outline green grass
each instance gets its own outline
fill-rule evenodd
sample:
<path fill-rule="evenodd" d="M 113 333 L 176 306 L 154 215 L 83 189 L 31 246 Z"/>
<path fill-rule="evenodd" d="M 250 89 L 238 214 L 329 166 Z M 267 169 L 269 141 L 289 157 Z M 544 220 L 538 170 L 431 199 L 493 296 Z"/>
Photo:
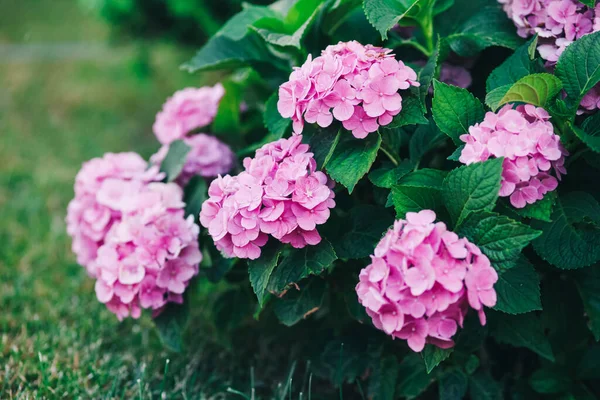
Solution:
<path fill-rule="evenodd" d="M 332 399 L 331 389 L 311 376 L 303 360 L 309 357 L 298 348 L 297 337 L 313 337 L 314 333 L 304 327 L 299 336 L 291 335 L 269 315 L 262 316 L 259 323 L 252 318 L 255 303 L 244 269 L 240 269 L 239 288 L 230 292 L 227 284 L 211 284 L 204 279 L 193 289 L 192 318 L 185 337 L 185 351 L 179 354 L 165 350 L 156 335 L 150 315 L 120 323 L 95 297 L 93 282 L 72 255 L 64 221 L 68 201 L 72 198 L 74 177 L 84 161 L 107 152 L 136 151 L 147 157 L 159 147 L 150 129 L 155 115 L 168 95 L 183 87 L 216 81 L 216 76 L 189 75 L 177 69 L 194 51 L 165 43 L 123 43 L 110 47 L 106 44 L 113 39 L 107 27 L 93 16 L 85 15 L 74 1 L 38 0 L 0 0 L 0 53 L 9 46 L 12 52 L 0 62 L 0 399 L 38 398 L 127 399 L 291 399 Z M 312 383 L 312 397 L 305 393 Z M 77 53 L 83 43 L 86 54 Z"/>
<path fill-rule="evenodd" d="M 73 194 L 73 179 L 82 162 L 105 152 L 138 151 L 147 156 L 158 148 L 150 129 L 154 115 L 169 94 L 187 85 L 198 85 L 205 77 L 191 76 L 178 70 L 178 65 L 192 54 L 192 50 L 179 50 L 168 44 L 154 43 L 142 51 L 139 44 L 123 44 L 112 48 L 104 47 L 109 35 L 108 28 L 91 16 L 84 15 L 73 2 L 7 0 L 0 3 L 0 44 L 15 46 L 46 45 L 50 49 L 62 42 L 90 43 L 99 48 L 98 54 L 90 59 L 78 59 L 76 54 L 55 59 L 34 54 L 25 60 L 0 59 L 0 398 L 129 398 L 134 397 L 159 398 L 164 389 L 167 398 L 214 398 L 230 384 L 231 370 L 215 364 L 215 359 L 229 357 L 210 341 L 210 328 L 204 328 L 206 338 L 192 341 L 184 355 L 165 352 L 155 335 L 149 317 L 121 323 L 95 299 L 92 280 L 74 260 L 64 222 L 66 206 Z M 198 315 L 204 312 L 201 304 L 195 311 Z M 200 290 L 216 290 L 205 285 Z"/>

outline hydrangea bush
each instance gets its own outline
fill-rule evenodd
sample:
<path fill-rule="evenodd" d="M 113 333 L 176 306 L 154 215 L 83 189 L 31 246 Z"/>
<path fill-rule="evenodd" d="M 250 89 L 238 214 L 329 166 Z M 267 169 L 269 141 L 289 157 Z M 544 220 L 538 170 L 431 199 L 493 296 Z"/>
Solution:
<path fill-rule="evenodd" d="M 292 342 L 300 357 L 310 362 L 310 374 L 361 398 L 388 400 L 399 398 L 592 398 L 599 393 L 600 287 L 600 219 L 599 154 L 600 6 L 593 0 L 280 0 L 268 5 L 248 4 L 219 29 L 183 68 L 191 73 L 220 70 L 220 82 L 205 87 L 183 88 L 166 101 L 153 126 L 158 150 L 147 162 L 135 153 L 108 154 L 85 163 L 75 181 L 75 196 L 68 209 L 67 224 L 77 259 L 96 282 L 96 296 L 120 319 L 149 312 L 165 345 L 178 351 L 183 345 L 181 337 L 196 283 L 226 281 L 230 288 L 215 301 L 216 313 L 230 321 L 216 325 L 222 337 L 242 335 L 251 327 L 270 340 Z"/>

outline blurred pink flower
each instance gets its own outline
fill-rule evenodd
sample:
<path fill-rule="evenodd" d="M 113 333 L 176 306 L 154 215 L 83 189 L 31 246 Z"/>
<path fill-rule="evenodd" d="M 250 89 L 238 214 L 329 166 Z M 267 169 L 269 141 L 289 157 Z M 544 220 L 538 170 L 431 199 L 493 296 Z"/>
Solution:
<path fill-rule="evenodd" d="M 156 115 L 156 119 L 153 126 L 153 130 L 158 140 L 163 144 L 169 144 L 175 140 L 182 139 L 192 131 L 206 126 L 212 123 L 217 113 L 220 101 L 225 92 L 223 86 L 219 83 L 212 87 L 186 88 L 176 92 L 165 103 L 161 111 Z"/>

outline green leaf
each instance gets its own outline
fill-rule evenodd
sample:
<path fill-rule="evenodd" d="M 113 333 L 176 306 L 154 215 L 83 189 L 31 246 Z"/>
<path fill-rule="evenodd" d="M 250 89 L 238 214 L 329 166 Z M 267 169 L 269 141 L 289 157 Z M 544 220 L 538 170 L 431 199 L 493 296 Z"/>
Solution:
<path fill-rule="evenodd" d="M 421 100 L 418 88 L 412 87 L 410 89 L 400 92 L 402 96 L 402 109 L 400 113 L 396 115 L 390 124 L 383 127 L 388 129 L 395 128 L 399 128 L 403 126 L 411 125 L 428 124 L 429 122 L 424 115 L 425 111 L 424 106 Z"/>
<path fill-rule="evenodd" d="M 600 341 L 600 272 L 599 267 L 597 264 L 596 266 L 584 269 L 576 274 L 576 281 L 577 287 L 582 299 L 585 311 L 589 320 L 589 325 L 590 329 L 594 335 L 596 341 Z"/>
<path fill-rule="evenodd" d="M 442 195 L 441 191 L 442 185 L 445 175 L 444 171 L 429 169 L 422 169 L 409 174 L 400 179 L 399 184 L 392 187 L 391 198 L 398 218 L 403 218 L 407 212 L 417 212 L 426 209 L 440 210 L 442 203 Z"/>
<path fill-rule="evenodd" d="M 272 135 L 274 139 L 282 138 L 283 136 L 291 125 L 291 120 L 287 118 L 283 118 L 280 114 L 277 108 L 278 97 L 277 93 L 272 94 L 265 104 L 265 110 L 263 114 L 263 121 L 265 126 Z"/>
<path fill-rule="evenodd" d="M 419 125 L 411 137 L 409 144 L 409 148 L 410 160 L 415 162 L 421 159 L 424 155 L 442 142 L 446 137 L 432 121 L 427 125 Z"/>
<path fill-rule="evenodd" d="M 440 130 L 446 134 L 458 145 L 464 144 L 459 138 L 460 135 L 468 133 L 468 128 L 484 119 L 484 111 L 481 102 L 465 89 L 450 85 L 434 80 L 434 96 L 432 106 L 433 117 Z"/>
<path fill-rule="evenodd" d="M 390 188 L 398 182 L 400 178 L 401 178 L 414 169 L 414 165 L 411 161 L 405 160 L 398 166 L 392 168 L 388 166 L 372 170 L 368 175 L 369 180 L 377 187 L 386 188 Z"/>
<path fill-rule="evenodd" d="M 445 38 L 446 41 L 452 50 L 459 55 L 465 57 L 472 57 L 486 48 L 492 46 L 507 47 L 505 48 L 514 49 L 521 45 L 522 40 L 516 33 L 514 25 L 501 8 L 497 7 L 486 7 L 467 20 L 458 31 Z"/>
<path fill-rule="evenodd" d="M 494 313 L 490 315 L 491 335 L 499 342 L 509 344 L 518 347 L 524 347 L 531 350 L 550 361 L 554 362 L 554 355 L 548 339 L 544 333 L 543 327 L 535 313 L 522 314 L 518 315 L 511 315 L 500 313 Z"/>
<path fill-rule="evenodd" d="M 588 133 L 583 129 L 577 127 L 570 123 L 566 124 L 570 130 L 588 147 L 594 152 L 599 153 L 600 151 L 600 135 L 593 135 Z M 593 128 L 595 132 L 599 128 L 595 126 Z"/>
<path fill-rule="evenodd" d="M 494 112 L 500 107 L 500 103 L 503 98 L 513 85 L 512 84 L 508 84 L 496 88 L 487 93 L 485 100 L 485 104 L 489 106 Z"/>
<path fill-rule="evenodd" d="M 323 238 L 320 244 L 314 246 L 310 246 L 300 249 L 293 249 L 283 256 L 277 268 L 272 273 L 266 289 L 279 295 L 291 285 L 310 275 L 319 275 L 332 265 L 332 264 L 338 257 L 329 241 Z"/>
<path fill-rule="evenodd" d="M 298 290 L 293 288 L 288 291 L 282 298 L 276 300 L 274 304 L 274 312 L 280 322 L 287 326 L 291 326 L 306 318 L 318 310 L 322 305 L 324 300 L 327 287 L 326 283 L 323 279 L 315 278 L 310 280 Z"/>
<path fill-rule="evenodd" d="M 481 10 L 491 5 L 495 5 L 497 1 L 491 0 L 455 0 L 453 6 L 440 15 L 438 15 L 434 22 L 436 33 L 443 37 L 448 36 L 454 33 L 460 32 L 460 27 Z"/>
<path fill-rule="evenodd" d="M 362 6 L 363 0 L 335 0 L 328 9 L 324 19 L 321 24 L 322 28 L 329 36 L 333 36 L 336 31 L 340 28 L 342 24 L 348 20 L 356 11 L 362 11 L 358 9 Z M 364 14 L 362 17 L 366 20 Z"/>
<path fill-rule="evenodd" d="M 499 107 L 507 103 L 516 102 L 532 104 L 539 107 L 546 107 L 549 101 L 555 97 L 560 92 L 562 85 L 559 79 L 552 75 L 547 73 L 539 73 L 537 74 L 527 75 L 516 82 L 505 94 L 499 102 L 497 106 Z"/>
<path fill-rule="evenodd" d="M 446 11 L 451 8 L 454 4 L 456 0 L 436 0 L 435 3 L 433 11 L 433 15 L 435 16 L 440 14 Z"/>
<path fill-rule="evenodd" d="M 290 46 L 301 49 L 301 41 L 308 29 L 323 6 L 322 0 L 298 0 L 289 10 L 286 17 L 283 19 L 275 17 L 265 17 L 255 22 L 251 27 L 268 43 L 278 46 Z"/>
<path fill-rule="evenodd" d="M 464 145 L 460 145 L 447 159 L 447 160 L 459 162 L 460 157 L 464 148 Z"/>
<path fill-rule="evenodd" d="M 400 367 L 396 357 L 392 355 L 388 355 L 378 359 L 374 366 L 372 375 L 369 380 L 369 397 L 377 400 L 394 400 L 395 398 L 396 384 L 398 377 Z"/>
<path fill-rule="evenodd" d="M 220 252 L 216 248 L 212 241 L 204 241 L 202 253 L 203 257 L 200 267 L 200 271 L 210 282 L 215 283 L 221 281 L 226 274 L 233 268 L 238 259 L 232 258 L 224 258 Z"/>
<path fill-rule="evenodd" d="M 465 373 L 458 369 L 453 369 L 441 376 L 439 383 L 439 400 L 460 400 L 465 397 L 468 387 L 468 378 Z"/>
<path fill-rule="evenodd" d="M 243 85 L 231 79 L 227 79 L 222 81 L 225 90 L 225 94 L 219 103 L 218 111 L 212 124 L 212 131 L 214 134 L 233 137 L 232 141 L 241 139 L 240 110 L 241 101 L 243 97 L 244 89 Z"/>
<path fill-rule="evenodd" d="M 364 8 L 366 16 L 369 21 L 377 30 L 380 33 L 383 40 L 387 39 L 387 32 L 392 28 L 403 18 L 417 13 L 421 3 L 427 2 L 423 0 L 364 0 Z"/>
<path fill-rule="evenodd" d="M 186 186 L 184 190 L 185 216 L 193 215 L 195 220 L 198 221 L 203 202 L 208 198 L 207 193 L 207 187 L 206 180 L 200 176 L 194 176 Z"/>
<path fill-rule="evenodd" d="M 375 247 L 394 220 L 393 216 L 389 214 L 387 210 L 383 208 L 369 205 L 363 205 L 352 209 L 340 227 L 340 231 L 332 242 L 336 253 L 339 258 L 348 259 L 356 259 L 366 257 L 372 254 Z"/>
<path fill-rule="evenodd" d="M 262 18 L 269 17 L 277 17 L 279 14 L 267 7 L 252 5 L 245 3 L 242 11 L 235 15 L 227 21 L 215 36 L 223 36 L 233 40 L 239 40 L 246 36 L 249 26 Z"/>
<path fill-rule="evenodd" d="M 542 310 L 540 291 L 540 279 L 533 267 L 526 259 L 520 258 L 515 267 L 499 275 L 499 280 L 494 286 L 497 296 L 497 302 L 494 309 L 500 311 L 510 314 L 520 314 L 529 312 Z"/>
<path fill-rule="evenodd" d="M 600 113 L 594 113 L 589 117 L 584 120 L 581 127 L 588 134 L 595 137 L 596 136 L 600 136 Z"/>
<path fill-rule="evenodd" d="M 160 171 L 166 174 L 166 182 L 171 182 L 177 178 L 181 172 L 185 163 L 187 155 L 191 149 L 186 143 L 181 140 L 175 140 L 170 145 L 167 154 L 162 162 L 160 166 Z"/>
<path fill-rule="evenodd" d="M 404 218 L 407 212 L 418 212 L 425 209 L 438 210 L 442 205 L 441 191 L 431 188 L 425 188 L 397 185 L 392 187 L 391 198 L 396 211 L 397 218 Z"/>
<path fill-rule="evenodd" d="M 183 349 L 183 342 L 182 338 L 184 330 L 189 318 L 189 302 L 185 300 L 183 304 L 168 303 L 160 314 L 153 320 L 162 343 L 172 351 L 179 352 Z"/>
<path fill-rule="evenodd" d="M 210 39 L 196 54 L 191 60 L 183 64 L 181 68 L 191 73 L 201 71 L 208 71 L 224 69 L 233 69 L 250 65 L 254 67 L 259 67 L 265 65 L 271 65 L 283 71 L 289 70 L 285 63 L 275 57 L 268 49 L 263 40 L 258 34 L 251 32 L 239 40 L 234 40 L 227 36 L 218 34 Z"/>
<path fill-rule="evenodd" d="M 442 193 L 444 202 L 454 222 L 458 225 L 472 212 L 479 211 L 490 210 L 494 208 L 499 193 L 502 169 L 503 158 L 498 158 L 457 168 L 450 172 L 444 181 Z"/>
<path fill-rule="evenodd" d="M 477 245 L 488 258 L 496 269 L 508 269 L 514 266 L 517 258 L 523 248 L 527 246 L 530 242 L 540 236 L 541 232 L 533 229 L 526 225 L 499 214 L 487 211 L 479 211 L 470 214 L 464 219 L 458 232 L 460 236 L 464 236 Z"/>
<path fill-rule="evenodd" d="M 339 340 L 329 341 L 320 355 L 318 367 L 327 375 L 333 384 L 339 386 L 346 382 L 353 382 L 364 372 L 368 365 L 367 360 L 368 356 L 366 353 L 365 343 L 360 341 L 356 336 L 346 336 Z"/>
<path fill-rule="evenodd" d="M 541 236 L 533 242 L 533 246 L 538 255 L 551 264 L 562 269 L 577 269 L 593 264 L 600 260 L 600 205 L 590 194 L 583 192 L 573 192 L 560 197 L 554 208 L 551 218 L 553 222 L 532 221 L 532 227 L 543 232 Z"/>
<path fill-rule="evenodd" d="M 417 354 L 412 353 L 406 356 L 400 364 L 399 367 L 397 392 L 397 396 L 405 397 L 408 399 L 412 399 L 418 396 L 427 389 L 427 388 L 433 381 L 432 377 L 428 375 L 423 362 Z"/>
<path fill-rule="evenodd" d="M 377 133 L 373 133 L 362 139 L 355 138 L 350 135 L 345 135 L 336 146 L 326 167 L 327 171 L 332 179 L 340 183 L 348 189 L 350 194 L 358 182 L 370 169 L 377 156 L 378 151 L 381 144 L 381 136 Z"/>
<path fill-rule="evenodd" d="M 556 76 L 561 80 L 570 105 L 573 110 L 577 108 L 583 97 L 586 93 L 600 81 L 600 32 L 595 32 L 586 35 L 575 41 L 571 45 L 567 46 L 557 62 L 555 72 Z"/>
<path fill-rule="evenodd" d="M 534 372 L 530 378 L 529 382 L 532 388 L 537 392 L 543 394 L 561 393 L 567 390 L 571 387 L 572 383 L 571 379 L 566 371 L 553 367 L 545 367 L 547 368 L 542 368 Z"/>
<path fill-rule="evenodd" d="M 538 60 L 534 60 L 530 53 L 530 48 L 536 49 L 537 43 L 537 36 L 521 46 L 499 66 L 491 72 L 486 82 L 486 91 L 490 92 L 502 86 L 508 85 L 512 85 L 525 76 L 539 72 L 543 72 L 543 68 Z"/>
<path fill-rule="evenodd" d="M 582 356 L 580 361 L 576 369 L 577 373 L 577 378 L 586 380 L 589 379 L 600 379 L 600 344 L 595 344 L 589 347 L 588 347 L 586 352 Z"/>
<path fill-rule="evenodd" d="M 532 204 L 528 204 L 523 208 L 510 208 L 516 213 L 523 217 L 535 219 L 547 222 L 551 222 L 552 211 L 557 199 L 557 195 L 556 191 L 547 193 L 542 200 L 537 201 Z"/>
<path fill-rule="evenodd" d="M 423 68 L 422 67 L 418 74 L 418 78 L 420 85 L 418 88 L 419 96 L 421 104 L 425 104 L 425 100 L 431 86 L 438 65 L 439 49 L 439 42 L 438 42 L 434 51 Z"/>
<path fill-rule="evenodd" d="M 480 371 L 470 377 L 469 384 L 470 389 L 469 392 L 471 400 L 502 400 L 503 398 L 502 389 L 499 383 L 492 378 L 489 374 Z"/>
<path fill-rule="evenodd" d="M 318 167 L 322 170 L 326 167 L 334 152 L 340 140 L 341 134 L 341 129 L 323 129 L 318 127 L 313 130 L 307 129 L 307 132 L 302 136 L 305 143 L 309 144 L 310 150 L 314 155 Z"/>
<path fill-rule="evenodd" d="M 248 262 L 250 283 L 258 299 L 259 305 L 261 308 L 264 304 L 268 294 L 267 289 L 273 271 L 277 265 L 280 256 L 281 250 L 280 246 L 270 243 L 262 249 L 261 257 L 257 259 Z"/>
<path fill-rule="evenodd" d="M 431 344 L 427 344 L 421 354 L 423 358 L 426 368 L 427 373 L 429 374 L 442 362 L 448 358 L 451 354 L 453 350 L 452 348 L 448 349 L 442 349 L 438 347 Z"/>
<path fill-rule="evenodd" d="M 431 188 L 441 190 L 444 180 L 447 175 L 447 171 L 444 171 L 435 169 L 423 168 L 406 175 L 401 178 L 398 182 L 398 185 L 425 188 Z"/>

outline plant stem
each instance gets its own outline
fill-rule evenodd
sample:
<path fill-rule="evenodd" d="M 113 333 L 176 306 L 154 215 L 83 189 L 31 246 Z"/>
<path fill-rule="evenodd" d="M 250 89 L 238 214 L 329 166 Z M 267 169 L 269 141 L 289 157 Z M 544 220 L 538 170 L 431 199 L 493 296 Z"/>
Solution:
<path fill-rule="evenodd" d="M 419 25 L 422 31 L 423 35 L 425 39 L 425 47 L 427 50 L 426 55 L 430 56 L 433 52 L 435 48 L 434 41 L 433 23 L 432 18 L 431 11 L 427 16 L 420 21 Z"/>
<path fill-rule="evenodd" d="M 399 162 L 396 158 L 389 150 L 384 147 L 384 145 L 383 143 L 380 147 L 380 149 L 390 160 L 395 166 L 399 166 Z"/>

